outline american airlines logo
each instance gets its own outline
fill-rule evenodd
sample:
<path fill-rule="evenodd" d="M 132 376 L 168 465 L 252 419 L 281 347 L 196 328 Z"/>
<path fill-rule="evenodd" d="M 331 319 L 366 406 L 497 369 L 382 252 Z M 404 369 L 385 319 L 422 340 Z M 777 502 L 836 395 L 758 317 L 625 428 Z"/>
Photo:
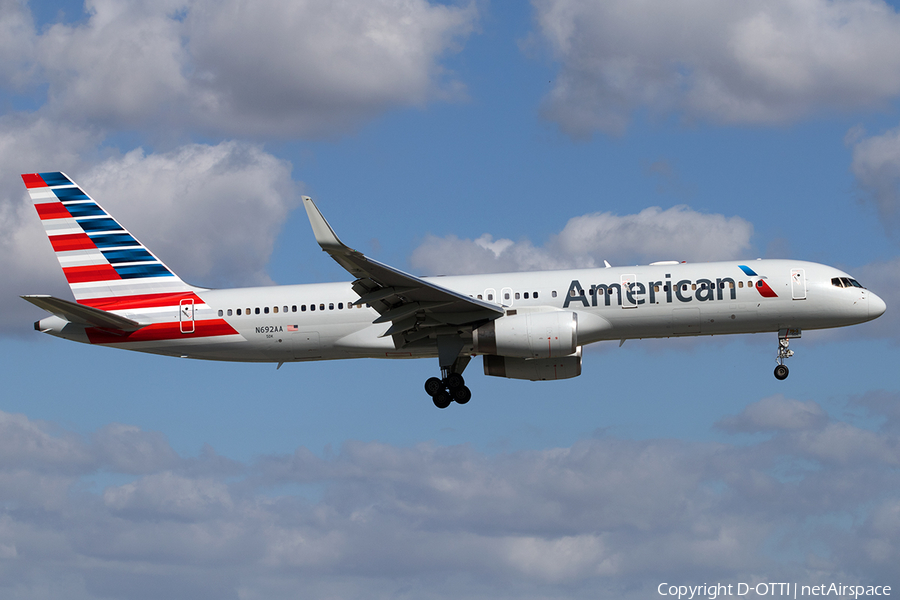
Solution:
<path fill-rule="evenodd" d="M 571 303 L 579 302 L 585 307 L 595 307 L 601 304 L 610 306 L 615 296 L 615 302 L 619 305 L 637 306 L 647 303 L 654 304 L 661 302 L 671 303 L 677 301 L 682 303 L 730 300 L 736 300 L 738 283 L 731 277 L 711 279 L 702 278 L 695 280 L 684 279 L 673 283 L 670 274 L 666 274 L 664 280 L 647 282 L 627 281 L 624 276 L 621 283 L 592 284 L 586 290 L 578 279 L 572 280 L 566 295 L 563 308 L 568 308 Z M 745 265 L 738 265 L 747 276 L 759 278 L 753 286 L 764 297 L 770 298 L 778 296 L 761 276 Z"/>
<path fill-rule="evenodd" d="M 754 271 L 747 266 L 743 265 L 739 265 L 739 267 L 746 275 L 754 277 L 760 277 L 756 284 L 756 290 L 764 297 L 770 298 L 773 297 L 777 297 L 777 295 L 765 281 L 764 282 L 765 277 L 758 276 Z"/>

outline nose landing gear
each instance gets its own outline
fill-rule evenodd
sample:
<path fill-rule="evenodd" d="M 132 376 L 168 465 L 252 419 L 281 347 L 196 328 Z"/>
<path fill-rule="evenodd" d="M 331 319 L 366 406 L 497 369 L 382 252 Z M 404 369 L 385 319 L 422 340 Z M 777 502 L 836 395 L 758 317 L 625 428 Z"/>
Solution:
<path fill-rule="evenodd" d="M 788 367 L 782 364 L 775 366 L 774 375 L 778 380 L 783 380 L 787 378 L 789 374 L 789 370 Z"/>
<path fill-rule="evenodd" d="M 774 376 L 779 380 L 783 380 L 787 378 L 789 374 L 789 369 L 784 364 L 784 360 L 793 356 L 794 352 L 789 349 L 789 343 L 790 337 L 799 338 L 801 333 L 799 329 L 779 329 L 777 362 L 780 363 L 775 367 Z"/>

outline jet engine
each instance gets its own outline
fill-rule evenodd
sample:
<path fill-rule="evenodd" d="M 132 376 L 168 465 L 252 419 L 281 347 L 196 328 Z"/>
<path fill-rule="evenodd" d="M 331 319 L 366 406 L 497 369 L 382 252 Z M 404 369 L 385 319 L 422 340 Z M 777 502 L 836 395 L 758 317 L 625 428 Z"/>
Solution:
<path fill-rule="evenodd" d="M 582 348 L 579 346 L 574 354 L 555 358 L 540 358 L 530 359 L 489 355 L 483 356 L 484 371 L 485 375 L 535 381 L 565 379 L 580 376 L 582 368 Z"/>
<path fill-rule="evenodd" d="M 577 316 L 576 312 L 556 311 L 548 311 L 504 316 L 489 322 L 473 331 L 474 353 L 529 359 L 563 357 L 573 354 L 577 347 Z"/>

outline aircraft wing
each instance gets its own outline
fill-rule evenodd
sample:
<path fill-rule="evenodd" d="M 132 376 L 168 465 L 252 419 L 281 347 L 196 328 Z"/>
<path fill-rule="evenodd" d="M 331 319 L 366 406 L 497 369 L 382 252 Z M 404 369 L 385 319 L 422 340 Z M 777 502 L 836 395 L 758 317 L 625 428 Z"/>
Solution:
<path fill-rule="evenodd" d="M 51 313 L 72 323 L 126 333 L 140 330 L 144 325 L 116 314 L 46 295 L 26 295 L 21 298 Z"/>
<path fill-rule="evenodd" d="M 504 314 L 503 308 L 442 287 L 369 258 L 340 241 L 311 198 L 304 196 L 303 200 L 317 241 L 324 251 L 356 278 L 351 287 L 360 297 L 356 304 L 368 304 L 381 314 L 373 323 L 393 323 L 383 336 L 406 333 L 407 342 L 426 337 L 432 333 L 439 333 L 442 326 L 450 327 L 480 323 L 498 318 Z"/>

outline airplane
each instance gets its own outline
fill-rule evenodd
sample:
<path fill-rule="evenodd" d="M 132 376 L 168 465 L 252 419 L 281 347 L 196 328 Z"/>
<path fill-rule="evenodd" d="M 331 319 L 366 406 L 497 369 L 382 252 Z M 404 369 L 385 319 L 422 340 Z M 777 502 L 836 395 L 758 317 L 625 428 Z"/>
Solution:
<path fill-rule="evenodd" d="M 788 343 L 808 330 L 847 326 L 872 320 L 885 313 L 885 302 L 846 273 L 829 266 L 804 261 L 763 259 L 700 263 L 662 261 L 647 265 L 612 268 L 606 260 L 603 268 L 430 277 L 416 277 L 379 262 L 342 243 L 310 197 L 302 197 L 317 244 L 354 278 L 351 282 L 220 289 L 189 286 L 63 172 L 21 175 L 71 289 L 75 302 L 46 295 L 27 295 L 22 298 L 52 314 L 34 323 L 36 331 L 83 343 L 179 357 L 211 360 L 278 363 L 353 358 L 438 358 L 441 376 L 428 378 L 423 387 L 438 408 L 467 403 L 473 395 L 462 374 L 473 356 L 482 355 L 484 375 L 536 381 L 572 378 L 582 374 L 582 346 L 601 341 L 727 334 L 778 333 L 775 377 L 783 381 L 789 372 L 784 360 L 793 355 Z"/>

